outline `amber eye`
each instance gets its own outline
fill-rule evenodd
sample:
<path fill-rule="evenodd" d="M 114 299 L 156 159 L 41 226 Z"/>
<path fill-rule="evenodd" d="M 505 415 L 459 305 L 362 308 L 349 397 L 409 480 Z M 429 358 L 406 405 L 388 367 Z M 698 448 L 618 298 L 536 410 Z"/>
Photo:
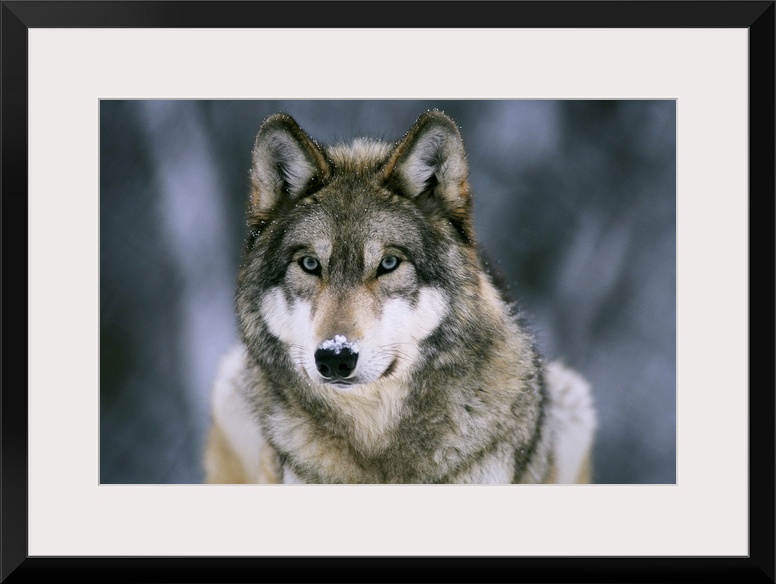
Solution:
<path fill-rule="evenodd" d="M 321 269 L 320 263 L 316 258 L 309 256 L 305 256 L 300 258 L 298 262 L 301 268 L 306 272 L 310 274 L 316 275 L 320 275 Z"/>
<path fill-rule="evenodd" d="M 378 268 L 377 273 L 378 276 L 384 274 L 389 273 L 395 270 L 399 265 L 402 261 L 397 257 L 392 255 L 388 255 L 383 258 Z"/>

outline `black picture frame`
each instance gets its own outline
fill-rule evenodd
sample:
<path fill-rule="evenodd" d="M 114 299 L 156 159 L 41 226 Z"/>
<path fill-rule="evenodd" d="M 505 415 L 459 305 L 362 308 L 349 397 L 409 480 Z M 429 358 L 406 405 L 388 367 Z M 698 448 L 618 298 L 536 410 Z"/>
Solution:
<path fill-rule="evenodd" d="M 2 290 L 6 316 L 3 353 L 2 422 L 2 556 L 0 578 L 4 583 L 54 581 L 72 578 L 81 582 L 220 582 L 295 581 L 596 582 L 774 582 L 774 312 L 774 1 L 653 1 L 447 2 L 441 11 L 435 2 L 356 2 L 66 1 L 2 1 L 2 172 L 3 260 L 6 285 Z M 28 557 L 27 549 L 28 331 L 26 317 L 28 307 L 27 266 L 28 217 L 27 202 L 27 36 L 29 28 L 240 27 L 374 27 L 380 14 L 380 27 L 619 28 L 741 28 L 749 31 L 750 192 L 749 197 L 750 257 L 750 364 L 749 419 L 749 555 L 745 557 L 270 557 L 255 558 L 165 557 L 144 558 Z"/>

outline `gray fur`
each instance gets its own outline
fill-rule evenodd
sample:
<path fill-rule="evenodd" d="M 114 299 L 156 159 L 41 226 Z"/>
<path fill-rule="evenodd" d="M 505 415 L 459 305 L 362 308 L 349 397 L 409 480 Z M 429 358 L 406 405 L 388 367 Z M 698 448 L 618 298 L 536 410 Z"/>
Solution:
<path fill-rule="evenodd" d="M 553 388 L 546 387 L 543 362 L 533 342 L 483 269 L 472 229 L 466 159 L 460 134 L 453 121 L 438 111 L 424 113 L 395 146 L 365 139 L 327 149 L 318 145 L 288 116 L 279 113 L 265 121 L 254 148 L 248 244 L 239 274 L 236 299 L 243 349 L 240 373 L 232 384 L 254 415 L 280 478 L 313 483 L 552 482 L 554 436 L 564 429 L 553 426 Z M 312 359 L 303 343 L 293 347 L 286 339 L 284 313 L 304 324 L 300 306 L 309 311 L 317 343 L 340 333 L 353 339 L 370 327 L 378 328 L 390 310 L 420 310 L 430 299 L 444 299 L 419 315 L 434 327 L 415 340 L 388 346 L 371 358 L 380 376 L 352 388 L 325 383 L 300 365 Z M 387 254 L 402 258 L 398 269 L 388 275 L 380 272 L 380 258 Z M 320 274 L 309 274 L 296 265 L 303 256 L 314 257 L 320 265 Z M 591 440 L 594 417 L 588 399 L 589 433 Z M 398 329 L 416 325 L 390 322 Z M 218 466 L 219 460 L 212 454 L 208 464 Z M 214 415 L 215 425 L 226 423 Z"/>

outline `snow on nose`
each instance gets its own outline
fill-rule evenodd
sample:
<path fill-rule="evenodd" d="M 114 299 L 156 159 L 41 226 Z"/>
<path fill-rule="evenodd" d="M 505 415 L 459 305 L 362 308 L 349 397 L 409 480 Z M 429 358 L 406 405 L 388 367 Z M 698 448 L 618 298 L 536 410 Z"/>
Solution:
<path fill-rule="evenodd" d="M 347 341 L 346 337 L 342 335 L 335 335 L 333 339 L 327 339 L 320 344 L 318 348 L 320 350 L 328 350 L 332 351 L 336 354 L 339 354 L 343 349 L 347 349 L 352 353 L 357 354 L 359 351 L 357 344 L 354 342 Z"/>

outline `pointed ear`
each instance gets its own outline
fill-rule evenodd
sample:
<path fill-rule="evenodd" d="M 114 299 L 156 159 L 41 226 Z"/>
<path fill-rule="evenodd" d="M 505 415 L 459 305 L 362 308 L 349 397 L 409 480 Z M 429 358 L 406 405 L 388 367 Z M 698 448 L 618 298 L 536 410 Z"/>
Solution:
<path fill-rule="evenodd" d="M 385 168 L 387 182 L 394 188 L 411 198 L 428 195 L 445 205 L 446 209 L 462 213 L 469 209 L 469 197 L 467 180 L 468 168 L 462 139 L 456 124 L 446 115 L 438 111 L 428 111 L 420 116 L 413 126 L 394 149 Z"/>
<path fill-rule="evenodd" d="M 330 170 L 324 154 L 311 138 L 302 130 L 293 118 L 280 112 L 267 118 L 259 130 L 252 153 L 252 166 L 250 174 L 252 184 L 251 209 L 255 214 L 265 212 L 272 208 L 284 197 L 294 199 L 301 195 L 314 181 L 322 181 L 328 178 Z"/>

